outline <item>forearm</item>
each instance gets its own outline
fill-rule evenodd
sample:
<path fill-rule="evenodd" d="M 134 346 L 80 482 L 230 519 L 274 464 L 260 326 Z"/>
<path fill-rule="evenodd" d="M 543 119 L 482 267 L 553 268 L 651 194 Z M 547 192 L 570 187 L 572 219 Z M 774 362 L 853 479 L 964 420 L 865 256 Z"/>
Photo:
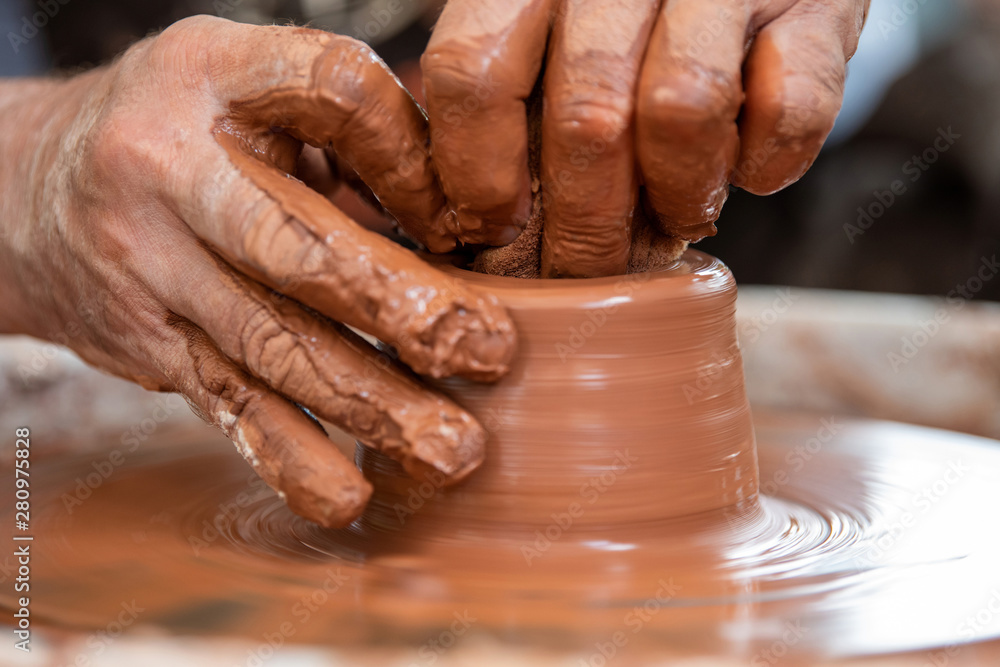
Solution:
<path fill-rule="evenodd" d="M 50 244 L 58 241 L 57 217 L 59 195 L 66 195 L 68 166 L 65 155 L 72 155 L 74 136 L 81 136 L 76 127 L 82 120 L 81 110 L 93 103 L 94 89 L 103 74 L 99 70 L 68 79 L 0 79 L 0 125 L 6 129 L 0 136 L 0 333 L 20 333 L 50 339 L 59 325 L 51 321 L 57 295 L 49 288 L 47 264 Z"/>

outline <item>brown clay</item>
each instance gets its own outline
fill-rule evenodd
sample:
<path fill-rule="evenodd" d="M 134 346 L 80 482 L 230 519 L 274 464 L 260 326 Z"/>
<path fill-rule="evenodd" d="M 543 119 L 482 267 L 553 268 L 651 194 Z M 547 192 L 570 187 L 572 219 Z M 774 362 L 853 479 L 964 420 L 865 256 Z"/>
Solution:
<path fill-rule="evenodd" d="M 239 172 L 269 198 L 268 209 L 241 244 L 243 253 L 226 257 L 249 275 L 337 321 L 373 335 L 396 350 L 400 359 L 415 371 L 433 378 L 455 373 L 479 381 L 491 381 L 507 372 L 517 336 L 498 299 L 438 273 L 410 252 L 353 223 L 322 196 L 291 177 L 302 141 L 317 147 L 332 146 L 359 176 L 368 178 L 381 202 L 391 209 L 409 211 L 400 222 L 434 249 L 443 247 L 428 230 L 441 227 L 420 228 L 421 212 L 431 214 L 442 201 L 411 202 L 412 189 L 433 200 L 426 154 L 416 150 L 413 164 L 402 175 L 384 170 L 388 157 L 376 148 L 388 146 L 385 133 L 419 137 L 424 123 L 411 99 L 376 59 L 362 65 L 347 90 L 328 90 L 326 85 L 341 86 L 346 77 L 327 70 L 349 65 L 343 61 L 361 57 L 355 45 L 331 37 L 332 45 L 311 76 L 321 84 L 313 88 L 292 81 L 235 103 L 217 123 L 213 134 Z M 229 279 L 219 287 L 255 304 L 261 316 L 254 327 L 272 361 L 286 357 L 287 365 L 250 357 L 247 363 L 291 397 L 311 406 L 319 415 L 400 461 L 411 474 L 421 476 L 433 471 L 449 484 L 464 477 L 482 461 L 485 431 L 466 411 L 423 387 L 387 353 L 379 353 L 347 329 L 306 316 L 300 308 L 225 269 Z M 233 392 L 241 421 L 233 412 L 206 415 L 236 441 L 247 460 L 300 513 L 326 526 L 349 523 L 367 500 L 371 488 L 355 469 L 324 446 L 322 434 L 290 425 L 293 406 L 269 399 L 253 378 L 243 378 L 242 389 Z M 220 359 L 209 341 L 189 346 L 201 387 L 185 387 L 196 394 L 214 390 L 234 368 Z M 372 95 L 395 107 L 394 114 L 354 122 L 358 97 L 375 85 Z M 229 358 L 244 358 L 253 346 L 222 331 L 216 335 Z M 394 119 L 409 119 L 413 127 L 397 128 Z"/>
<path fill-rule="evenodd" d="M 305 642 L 358 651 L 373 661 L 397 646 L 406 659 L 462 616 L 474 624 L 451 651 L 473 665 L 513 650 L 519 663 L 597 662 L 609 641 L 626 662 L 679 664 L 712 655 L 712 664 L 767 662 L 778 646 L 788 664 L 823 664 L 834 659 L 903 651 L 892 665 L 922 666 L 930 655 L 962 656 L 955 664 L 992 664 L 997 659 L 1000 615 L 981 616 L 999 587 L 1000 536 L 969 521 L 995 502 L 1000 459 L 993 441 L 896 424 L 852 422 L 829 416 L 757 417 L 758 462 L 734 330 L 732 277 L 718 261 L 690 250 L 678 262 L 653 273 L 603 279 L 527 281 L 474 274 L 439 263 L 440 269 L 505 298 L 521 334 L 521 354 L 496 386 L 453 379 L 437 383 L 480 421 L 491 437 L 483 467 L 454 487 L 436 470 L 415 482 L 391 459 L 362 446 L 358 461 L 377 491 L 362 518 L 344 530 L 328 531 L 297 516 L 202 428 L 186 433 L 161 432 L 81 500 L 79 486 L 92 469 L 93 454 L 32 462 L 33 507 L 32 616 L 38 623 L 100 631 L 132 599 L 146 611 L 129 631 L 152 625 L 175 633 L 243 637 L 253 646 Z M 290 471 L 292 484 L 314 479 L 296 466 L 322 459 L 320 444 L 333 448 L 316 427 Z M 281 489 L 284 459 L 270 456 L 261 469 L 266 480 Z M 269 408 L 249 400 L 244 427 L 255 428 Z M 922 512 L 915 499 L 934 493 L 934 511 Z M 9 589 L 0 592 L 0 604 L 16 605 Z M 212 385 L 212 364 L 204 365 L 204 382 Z M 424 406 L 423 397 L 399 397 Z"/>
<path fill-rule="evenodd" d="M 575 500 L 586 506 L 580 493 L 594 477 L 627 475 L 604 491 L 599 508 L 589 508 L 574 524 L 582 531 L 594 526 L 626 526 L 752 503 L 758 490 L 752 432 L 735 329 L 735 284 L 730 273 L 717 259 L 689 250 L 680 261 L 654 272 L 598 279 L 528 281 L 450 270 L 472 284 L 496 295 L 506 304 L 520 333 L 520 351 L 506 377 L 487 386 L 449 378 L 434 383 L 479 419 L 490 433 L 488 461 L 456 490 L 449 501 L 436 504 L 425 516 L 438 516 L 441 529 L 460 533 L 484 522 L 526 529 L 543 527 Z M 377 489 L 371 512 L 389 512 L 404 504 L 410 485 L 385 484 L 381 475 L 371 476 Z"/>

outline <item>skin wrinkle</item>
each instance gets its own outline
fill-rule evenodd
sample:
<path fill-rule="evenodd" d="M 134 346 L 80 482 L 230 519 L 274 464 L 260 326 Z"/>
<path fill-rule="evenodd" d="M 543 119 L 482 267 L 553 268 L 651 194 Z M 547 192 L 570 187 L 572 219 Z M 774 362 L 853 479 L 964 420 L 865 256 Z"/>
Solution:
<path fill-rule="evenodd" d="M 743 99 L 739 76 L 747 27 L 734 22 L 731 32 L 721 34 L 697 60 L 688 55 L 689 43 L 682 29 L 688 24 L 698 25 L 715 17 L 712 6 L 679 3 L 674 8 L 668 5 L 652 38 L 647 60 L 656 64 L 644 69 L 640 82 L 638 134 L 640 162 L 649 197 L 663 230 L 694 241 L 715 233 L 714 224 L 728 195 L 728 178 L 738 156 L 739 139 L 736 122 Z"/>
<path fill-rule="evenodd" d="M 207 374 L 206 357 L 209 353 L 209 347 L 205 341 L 203 333 L 187 320 L 173 313 L 168 313 L 165 319 L 166 324 L 181 334 L 185 339 L 188 352 L 194 365 L 197 378 L 202 386 L 218 403 L 202 415 L 223 429 L 228 437 L 250 399 L 246 394 L 244 386 L 239 389 L 233 387 L 234 378 L 229 375 Z M 227 421 L 220 417 L 224 414 L 231 418 Z"/>
<path fill-rule="evenodd" d="M 541 68 L 552 9 L 553 0 L 514 0 L 502 3 L 476 1 L 446 3 L 421 61 L 430 127 L 431 151 L 443 190 L 456 213 L 463 243 L 501 245 L 512 242 L 525 224 L 531 207 L 526 134 L 525 103 Z"/>
<path fill-rule="evenodd" d="M 847 61 L 856 49 L 858 34 L 852 31 L 857 24 L 857 14 L 867 12 L 867 4 L 841 3 L 842 17 L 829 18 L 827 9 L 819 4 L 802 2 L 764 28 L 758 36 L 748 60 L 745 78 L 748 100 L 742 123 L 744 139 L 740 161 L 732 177 L 733 183 L 756 194 L 770 194 L 785 187 L 802 176 L 812 164 L 831 129 L 841 104 Z M 815 47 L 801 52 L 799 46 L 804 41 Z M 828 25 L 831 20 L 837 21 L 838 29 L 830 32 Z"/>
<path fill-rule="evenodd" d="M 290 400 L 318 405 L 322 415 L 376 449 L 390 454 L 408 469 L 422 471 L 428 466 L 457 477 L 447 481 L 453 483 L 473 469 L 482 458 L 481 452 L 470 461 L 447 457 L 447 448 L 433 447 L 429 457 L 422 443 L 440 436 L 423 426 L 428 416 L 438 415 L 474 428 L 472 420 L 455 406 L 438 399 L 415 383 L 406 381 L 412 395 L 396 398 L 394 406 L 386 398 L 392 396 L 387 387 L 369 382 L 368 386 L 351 376 L 331 375 L 322 370 L 331 366 L 317 360 L 318 344 L 310 344 L 306 322 L 293 326 L 275 304 L 263 299 L 259 290 L 252 290 L 218 259 L 223 277 L 223 283 L 243 300 L 253 303 L 257 309 L 247 316 L 237 337 L 241 347 L 235 358 L 245 360 L 249 368 L 267 369 L 262 378 Z M 331 395 L 321 396 L 290 390 L 286 382 L 288 377 L 321 379 L 320 383 L 308 382 L 307 387 L 317 387 L 329 391 Z M 274 358 L 284 361 L 286 373 L 274 373 L 274 366 L 265 362 L 267 346 L 277 347 Z M 290 372 L 296 358 L 300 358 L 311 370 L 311 374 L 301 371 L 291 376 Z M 332 359 L 343 358 L 339 348 L 324 350 Z M 344 341 L 359 354 L 362 349 L 357 342 Z M 349 339 L 355 336 L 338 326 L 339 335 Z M 262 336 L 264 341 L 252 342 L 256 336 Z M 474 429 L 472 437 L 480 437 Z"/>
<path fill-rule="evenodd" d="M 651 240 L 632 217 L 640 194 L 642 214 L 659 227 L 658 241 L 679 237 L 692 242 L 712 234 L 732 183 L 758 193 L 763 187 L 743 175 L 748 166 L 761 172 L 769 192 L 794 183 L 813 162 L 839 109 L 845 54 L 853 53 L 868 6 L 867 0 L 668 0 L 659 4 L 625 0 L 559 0 L 549 18 L 548 54 L 544 65 L 545 127 L 542 133 L 543 169 L 529 170 L 542 185 L 543 211 L 532 210 L 521 236 L 506 253 L 481 249 L 474 264 L 479 270 L 523 277 L 540 275 L 531 267 L 541 225 L 542 277 L 587 277 L 619 274 L 643 264 L 644 249 L 627 248 Z M 539 27 L 525 9 L 527 2 L 485 3 L 481 0 L 448 0 L 423 61 L 431 128 L 446 130 L 446 105 L 469 93 L 470 83 L 493 69 L 525 91 L 542 65 L 534 60 L 546 36 L 529 32 Z M 503 218 L 530 189 L 523 175 L 521 152 L 512 153 L 532 131 L 502 115 L 521 111 L 495 102 L 468 115 L 455 135 L 431 136 L 436 145 L 433 157 L 450 201 L 474 205 L 479 219 Z M 755 97 L 744 98 L 745 71 L 754 70 L 760 36 L 775 32 L 779 25 L 787 42 L 782 48 L 789 59 L 797 59 L 796 70 L 760 65 L 761 79 L 790 91 L 768 130 L 750 121 L 768 116 L 765 109 L 754 110 Z M 606 148 L 591 167 L 602 179 L 581 178 L 552 156 L 568 152 L 623 116 L 635 121 L 628 147 Z M 798 112 L 796 95 L 807 95 L 825 82 L 831 103 L 816 110 L 815 131 L 782 132 L 772 124 Z M 505 153 L 500 167 L 478 157 L 495 146 Z M 622 63 L 637 54 L 641 62 L 631 73 Z M 642 10 L 658 12 L 642 31 Z M 636 160 L 640 171 L 634 180 L 624 177 Z M 614 98 L 631 89 L 625 104 Z M 484 34 L 491 31 L 504 37 L 492 41 Z M 456 90 L 439 91 L 451 82 Z M 463 132 L 473 126 L 478 135 Z"/>
<path fill-rule="evenodd" d="M 414 476 L 436 471 L 436 478 L 452 484 L 478 467 L 485 452 L 486 432 L 469 414 L 324 316 L 344 315 L 344 321 L 398 346 L 402 358 L 441 376 L 459 373 L 476 380 L 493 380 L 505 372 L 517 341 L 512 323 L 500 303 L 436 271 L 403 248 L 358 227 L 324 197 L 285 172 L 294 169 L 302 143 L 290 133 L 267 123 L 266 115 L 229 117 L 228 133 L 216 127 L 233 102 L 261 96 L 261 82 L 307 81 L 320 51 L 303 33 L 200 17 L 184 20 L 127 53 L 113 65 L 58 83 L 0 82 L 4 119 L 21 131 L 0 136 L 0 146 L 10 158 L 0 169 L 5 224 L 0 246 L 0 289 L 13 312 L 0 312 L 4 330 L 50 339 L 70 347 L 85 361 L 154 389 L 178 391 L 208 421 L 222 425 L 264 480 L 285 497 L 292 510 L 325 526 L 343 526 L 359 515 L 372 488 L 296 404 L 352 428 L 363 440 L 394 455 Z M 353 40 L 340 40 L 345 51 L 358 53 L 367 82 L 317 81 L 328 97 L 304 102 L 286 89 L 284 100 L 269 99 L 275 115 L 308 128 L 330 121 L 337 89 L 362 83 L 372 115 L 356 114 L 338 149 L 367 151 L 371 170 L 406 162 L 397 147 L 426 145 L 426 122 L 419 108 L 386 69 Z M 444 203 L 426 156 L 413 156 L 388 193 L 375 184 L 381 200 L 403 220 L 424 215 L 410 205 L 407 190 L 426 188 L 429 202 Z M 288 287 L 288 297 L 267 291 L 279 283 Z M 13 164 L 35 164 L 33 170 L 10 169 Z M 353 141 L 367 127 L 364 145 Z"/>
<path fill-rule="evenodd" d="M 170 316 L 166 324 L 180 334 L 185 342 L 194 373 L 208 402 L 200 412 L 233 439 L 239 451 L 270 486 L 285 495 L 292 508 L 327 526 L 341 526 L 349 522 L 371 494 L 371 486 L 346 459 L 331 468 L 329 452 L 323 457 L 323 450 L 332 448 L 320 427 L 308 419 L 302 417 L 295 428 L 289 428 L 283 438 L 275 438 L 274 430 L 281 427 L 280 412 L 299 412 L 293 405 L 275 397 L 271 398 L 240 371 L 226 363 L 204 333 L 191 323 L 178 316 Z M 340 480 L 329 485 L 331 472 Z"/>
<path fill-rule="evenodd" d="M 545 77 L 542 141 L 542 184 L 547 212 L 542 248 L 542 275 L 546 277 L 583 277 L 624 273 L 629 261 L 639 180 L 635 169 L 634 135 L 635 83 L 658 4 L 643 0 L 623 3 L 610 15 L 598 5 L 577 0 L 563 1 L 561 19 L 553 31 Z"/>
<path fill-rule="evenodd" d="M 473 270 L 486 274 L 524 278 L 541 278 L 541 255 L 542 231 L 545 226 L 545 212 L 542 205 L 543 198 L 540 185 L 533 190 L 532 212 L 525 230 L 515 242 L 507 246 L 484 249 L 477 254 L 472 265 Z M 640 273 L 665 267 L 678 259 L 687 247 L 687 242 L 677 237 L 665 235 L 657 230 L 653 217 L 638 205 L 633 215 L 633 237 L 624 273 Z M 530 167 L 534 182 L 539 183 L 534 177 L 540 168 L 541 152 L 538 148 L 541 138 L 541 97 L 536 92 L 529 101 L 529 127 Z"/>
<path fill-rule="evenodd" d="M 504 373 L 511 353 L 508 348 L 500 357 L 484 357 L 484 352 L 495 347 L 503 350 L 514 338 L 513 329 L 503 323 L 496 300 L 474 295 L 466 288 L 456 289 L 451 299 L 435 300 L 436 310 L 422 312 L 418 309 L 427 302 L 419 301 L 389 312 L 379 307 L 376 313 L 360 312 L 354 304 L 359 300 L 378 307 L 395 294 L 400 305 L 409 302 L 402 294 L 408 289 L 439 282 L 441 278 L 429 279 L 430 270 L 402 248 L 381 243 L 382 238 L 354 226 L 349 229 L 341 227 L 339 233 L 350 235 L 333 246 L 321 241 L 327 260 L 318 267 L 316 276 L 300 275 L 297 284 L 286 290 L 289 296 L 317 304 L 333 318 L 356 326 L 398 346 L 403 359 L 420 373 L 438 377 L 449 372 L 455 363 L 470 359 L 484 360 L 473 368 L 462 371 L 471 377 L 494 378 Z M 304 188 L 292 198 L 284 189 L 284 185 L 238 149 L 221 126 L 215 137 L 227 151 L 235 166 L 262 191 L 272 198 L 285 215 L 308 227 L 306 220 L 321 219 L 311 207 L 313 198 L 326 204 L 326 200 Z M 439 349 L 426 345 L 421 337 L 439 321 L 453 325 L 452 345 Z M 256 242 L 248 247 L 248 257 L 256 267 L 263 267 L 274 248 L 287 245 L 270 238 L 267 246 Z M 380 261 L 356 262 L 358 255 L 371 257 Z M 396 341 L 392 331 L 406 332 L 405 339 Z M 351 262 L 343 253 L 348 252 L 355 261 Z M 321 234 L 313 232 L 312 238 L 322 238 Z M 258 220 L 258 233 L 264 233 Z M 350 266 L 358 273 L 349 273 Z"/>
<path fill-rule="evenodd" d="M 410 234 L 436 251 L 450 250 L 454 245 L 448 213 L 426 150 L 425 116 L 389 69 L 366 47 L 346 37 L 326 36 L 321 40 L 323 51 L 310 65 L 309 76 L 282 82 L 232 104 L 228 115 L 243 134 L 255 128 L 283 128 L 300 140 L 320 148 L 332 145 L 341 159 L 371 185 L 380 203 L 393 211 L 400 225 Z"/>
<path fill-rule="evenodd" d="M 430 124 L 446 131 L 438 138 L 429 132 L 422 112 L 370 50 L 350 39 L 319 37 L 317 32 L 237 25 L 205 16 L 180 22 L 86 80 L 99 91 L 71 84 L 23 104 L 37 103 L 39 117 L 25 124 L 27 147 L 8 137 L 12 164 L 36 161 L 27 183 L 23 175 L 3 173 L 5 190 L 19 203 L 3 208 L 31 245 L 24 254 L 4 251 L 4 277 L 25 271 L 32 277 L 11 282 L 12 301 L 20 312 L 4 325 L 50 338 L 72 318 L 83 298 L 100 306 L 70 345 L 88 360 L 150 386 L 172 384 L 221 421 L 231 419 L 226 402 L 243 401 L 230 435 L 252 454 L 268 482 L 287 495 L 294 509 L 327 525 L 351 520 L 371 489 L 351 464 L 333 456 L 327 439 L 284 397 L 241 369 L 221 303 L 230 293 L 178 273 L 191 268 L 173 257 L 194 257 L 194 238 L 206 241 L 253 284 L 286 286 L 288 296 L 395 345 L 416 370 L 438 377 L 454 373 L 492 381 L 508 370 L 516 338 L 508 316 L 495 300 L 452 283 L 399 248 L 356 227 L 321 195 L 274 169 L 293 170 L 303 137 L 325 148 L 329 143 L 374 190 L 404 228 L 431 247 L 453 240 L 456 222 L 448 208 L 475 214 L 472 228 L 496 235 L 496 241 L 523 225 L 525 211 L 533 210 L 525 99 L 536 83 L 552 25 L 552 2 L 451 0 L 433 39 L 443 47 L 428 52 L 428 82 L 453 86 L 436 92 L 453 107 L 432 108 L 435 95 L 428 84 Z M 702 137 L 661 131 L 686 120 L 642 113 L 644 75 L 639 77 L 638 154 L 643 183 L 650 195 L 636 213 L 634 238 L 670 252 L 685 241 L 653 231 L 648 221 L 665 220 L 689 230 L 692 221 L 670 219 L 651 205 L 676 200 L 678 207 L 715 220 L 722 202 L 696 200 L 688 179 L 718 175 L 721 157 L 731 172 L 728 137 L 719 142 L 710 120 Z M 332 372 L 328 356 L 314 356 L 269 326 L 289 326 L 287 322 L 257 328 L 255 372 L 281 378 L 283 391 L 340 400 L 339 408 L 361 428 L 373 428 L 363 386 L 347 380 L 322 396 L 294 373 Z M 842 55 L 854 50 L 806 38 L 855 25 L 859 2 L 803 3 L 763 29 L 789 67 L 823 60 L 794 59 L 796 51 Z M 435 465 L 475 467 L 484 439 L 483 428 L 462 411 L 417 422 L 405 419 L 414 434 L 410 450 L 418 457 L 439 448 Z M 736 72 L 755 52 L 746 53 L 746 26 L 728 24 L 705 54 L 709 71 Z M 44 192 L 39 200 L 39 181 L 57 170 L 77 165 L 74 178 L 93 179 L 90 195 Z M 205 339 L 195 368 L 164 314 L 177 312 Z M 470 183 L 513 198 L 494 203 L 474 192 L 449 204 L 437 183 Z M 505 20 L 502 39 L 490 42 L 463 39 L 461 26 Z M 782 167 L 800 169 L 807 154 L 761 161 L 759 178 L 780 181 Z M 710 18 L 709 2 L 670 0 L 673 17 Z M 809 151 L 811 125 L 789 126 L 787 145 Z M 472 102 L 476 112 L 461 118 L 457 128 L 440 123 L 457 103 Z M 659 27 L 678 35 L 697 34 L 700 24 L 659 20 Z M 739 131 L 772 140 L 777 128 L 753 127 L 751 113 L 740 121 Z M 354 375 L 374 354 L 347 356 L 344 374 Z M 810 82 L 820 94 L 819 114 L 830 114 L 829 85 Z M 657 147 L 641 142 L 643 120 L 665 141 Z M 67 143 L 82 136 L 93 140 L 80 155 L 67 155 Z M 230 145 L 216 124 L 225 115 L 234 121 L 228 132 L 242 137 Z M 375 377 L 399 392 L 406 391 L 395 370 Z M 683 65 L 680 59 L 646 58 L 651 69 Z M 681 92 L 697 94 L 707 82 L 681 80 Z M 21 223 L 25 211 L 39 212 L 38 232 Z M 654 165 L 663 169 L 652 178 L 642 152 L 653 149 Z M 725 189 L 725 179 L 699 186 L 711 195 Z M 798 88 L 783 66 L 768 74 Z M 258 106 L 237 111 L 233 101 L 259 99 Z M 240 223 L 257 225 L 246 242 Z M 493 90 L 481 100 L 474 96 L 480 84 Z M 671 156 L 672 163 L 655 164 L 655 156 Z M 735 119 L 716 120 L 728 132 Z M 665 70 L 649 74 L 655 85 Z M 47 310 L 28 316 L 33 304 Z M 262 317 L 250 306 L 246 318 Z"/>

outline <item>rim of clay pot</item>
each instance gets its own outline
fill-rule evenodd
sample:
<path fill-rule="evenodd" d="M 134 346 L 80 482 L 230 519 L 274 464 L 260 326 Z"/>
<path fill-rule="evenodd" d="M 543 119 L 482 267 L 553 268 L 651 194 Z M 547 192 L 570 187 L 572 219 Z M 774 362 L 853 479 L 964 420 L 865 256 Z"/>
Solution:
<path fill-rule="evenodd" d="M 722 261 L 704 252 L 688 249 L 679 259 L 652 271 L 598 278 L 548 279 L 532 279 L 484 274 L 465 268 L 467 258 L 457 255 L 424 255 L 424 259 L 443 272 L 478 287 L 495 293 L 501 300 L 515 298 L 520 307 L 531 306 L 536 296 L 540 307 L 551 308 L 562 303 L 579 307 L 590 301 L 604 302 L 610 299 L 626 300 L 631 303 L 640 303 L 645 299 L 660 301 L 663 297 L 663 290 L 627 290 L 626 286 L 655 284 L 671 285 L 680 291 L 696 283 L 702 283 L 705 289 L 723 288 L 734 281 L 731 272 Z M 585 292 L 588 300 L 580 301 Z"/>

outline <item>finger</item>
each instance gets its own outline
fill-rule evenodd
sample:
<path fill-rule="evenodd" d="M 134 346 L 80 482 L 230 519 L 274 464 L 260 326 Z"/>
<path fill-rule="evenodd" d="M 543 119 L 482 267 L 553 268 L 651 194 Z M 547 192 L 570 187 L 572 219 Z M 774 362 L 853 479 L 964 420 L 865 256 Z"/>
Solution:
<path fill-rule="evenodd" d="M 596 3 L 591 0 L 566 0 L 551 38 L 545 76 L 542 133 L 542 186 L 545 215 L 542 256 L 543 277 L 590 277 L 625 273 L 632 236 L 632 214 L 636 204 L 637 178 L 634 166 L 634 100 L 640 64 L 659 4 L 652 0 L 631 0 Z"/>
<path fill-rule="evenodd" d="M 467 413 L 452 402 L 433 393 L 402 371 L 387 354 L 381 354 L 348 329 L 323 322 L 294 302 L 239 275 L 209 252 L 202 249 L 203 261 L 190 263 L 181 276 L 174 263 L 165 270 L 175 272 L 172 283 L 198 286 L 167 298 L 170 308 L 203 329 L 225 355 L 278 392 L 374 448 L 398 460 L 411 475 L 419 476 L 433 469 L 441 473 L 446 484 L 463 478 L 482 463 L 486 436 L 481 426 Z"/>
<path fill-rule="evenodd" d="M 501 246 L 514 240 L 527 221 L 531 204 L 525 100 L 531 93 L 540 70 L 554 0 L 508 0 L 499 3 L 486 0 L 452 0 L 446 4 L 421 61 L 430 127 L 432 152 L 444 191 L 457 212 L 461 241 Z"/>
<path fill-rule="evenodd" d="M 204 40 L 204 62 L 189 63 L 190 70 L 203 66 L 213 87 L 214 98 L 228 110 L 226 122 L 242 131 L 250 147 L 260 151 L 260 156 L 282 166 L 288 149 L 268 140 L 278 130 L 316 147 L 332 146 L 371 188 L 404 229 L 436 253 L 454 248 L 454 234 L 447 229 L 449 214 L 430 162 L 426 121 L 419 107 L 377 56 L 365 44 L 350 38 L 309 29 L 244 25 L 209 17 L 185 20 L 184 40 Z M 157 41 L 171 34 L 169 29 Z"/>
<path fill-rule="evenodd" d="M 641 73 L 637 105 L 637 141 L 639 162 L 648 198 L 664 232 L 693 241 L 715 233 L 714 224 L 727 197 L 729 178 L 738 156 L 739 144 L 736 121 L 742 102 L 741 68 L 751 15 L 743 2 L 716 3 L 699 0 L 668 0 L 661 11 L 652 35 Z"/>
<path fill-rule="evenodd" d="M 512 322 L 494 296 L 482 294 L 428 266 L 408 250 L 355 224 L 321 195 L 245 152 L 241 137 L 220 129 L 216 134 L 219 150 L 206 152 L 175 199 L 179 216 L 223 257 L 243 273 L 343 323 L 366 332 L 398 349 L 401 359 L 419 373 L 439 377 L 458 374 L 476 380 L 493 380 L 507 372 L 516 341 Z"/>
<path fill-rule="evenodd" d="M 175 336 L 166 342 L 171 349 L 172 368 L 165 369 L 166 374 L 175 378 L 176 389 L 186 396 L 196 411 L 223 430 L 262 479 L 299 515 L 327 527 L 343 527 L 360 515 L 373 489 L 359 471 L 328 439 L 321 429 L 290 402 L 267 389 L 225 358 L 202 331 L 185 320 L 175 318 L 168 322 Z"/>
<path fill-rule="evenodd" d="M 738 163 L 732 177 L 733 184 L 756 194 L 771 194 L 798 180 L 812 164 L 831 130 L 842 103 L 848 58 L 855 52 L 864 16 L 864 4 L 853 0 L 838 0 L 838 2 L 800 2 L 783 15 L 764 27 L 757 36 L 748 55 L 744 77 L 746 100 L 740 124 L 741 149 Z"/>

